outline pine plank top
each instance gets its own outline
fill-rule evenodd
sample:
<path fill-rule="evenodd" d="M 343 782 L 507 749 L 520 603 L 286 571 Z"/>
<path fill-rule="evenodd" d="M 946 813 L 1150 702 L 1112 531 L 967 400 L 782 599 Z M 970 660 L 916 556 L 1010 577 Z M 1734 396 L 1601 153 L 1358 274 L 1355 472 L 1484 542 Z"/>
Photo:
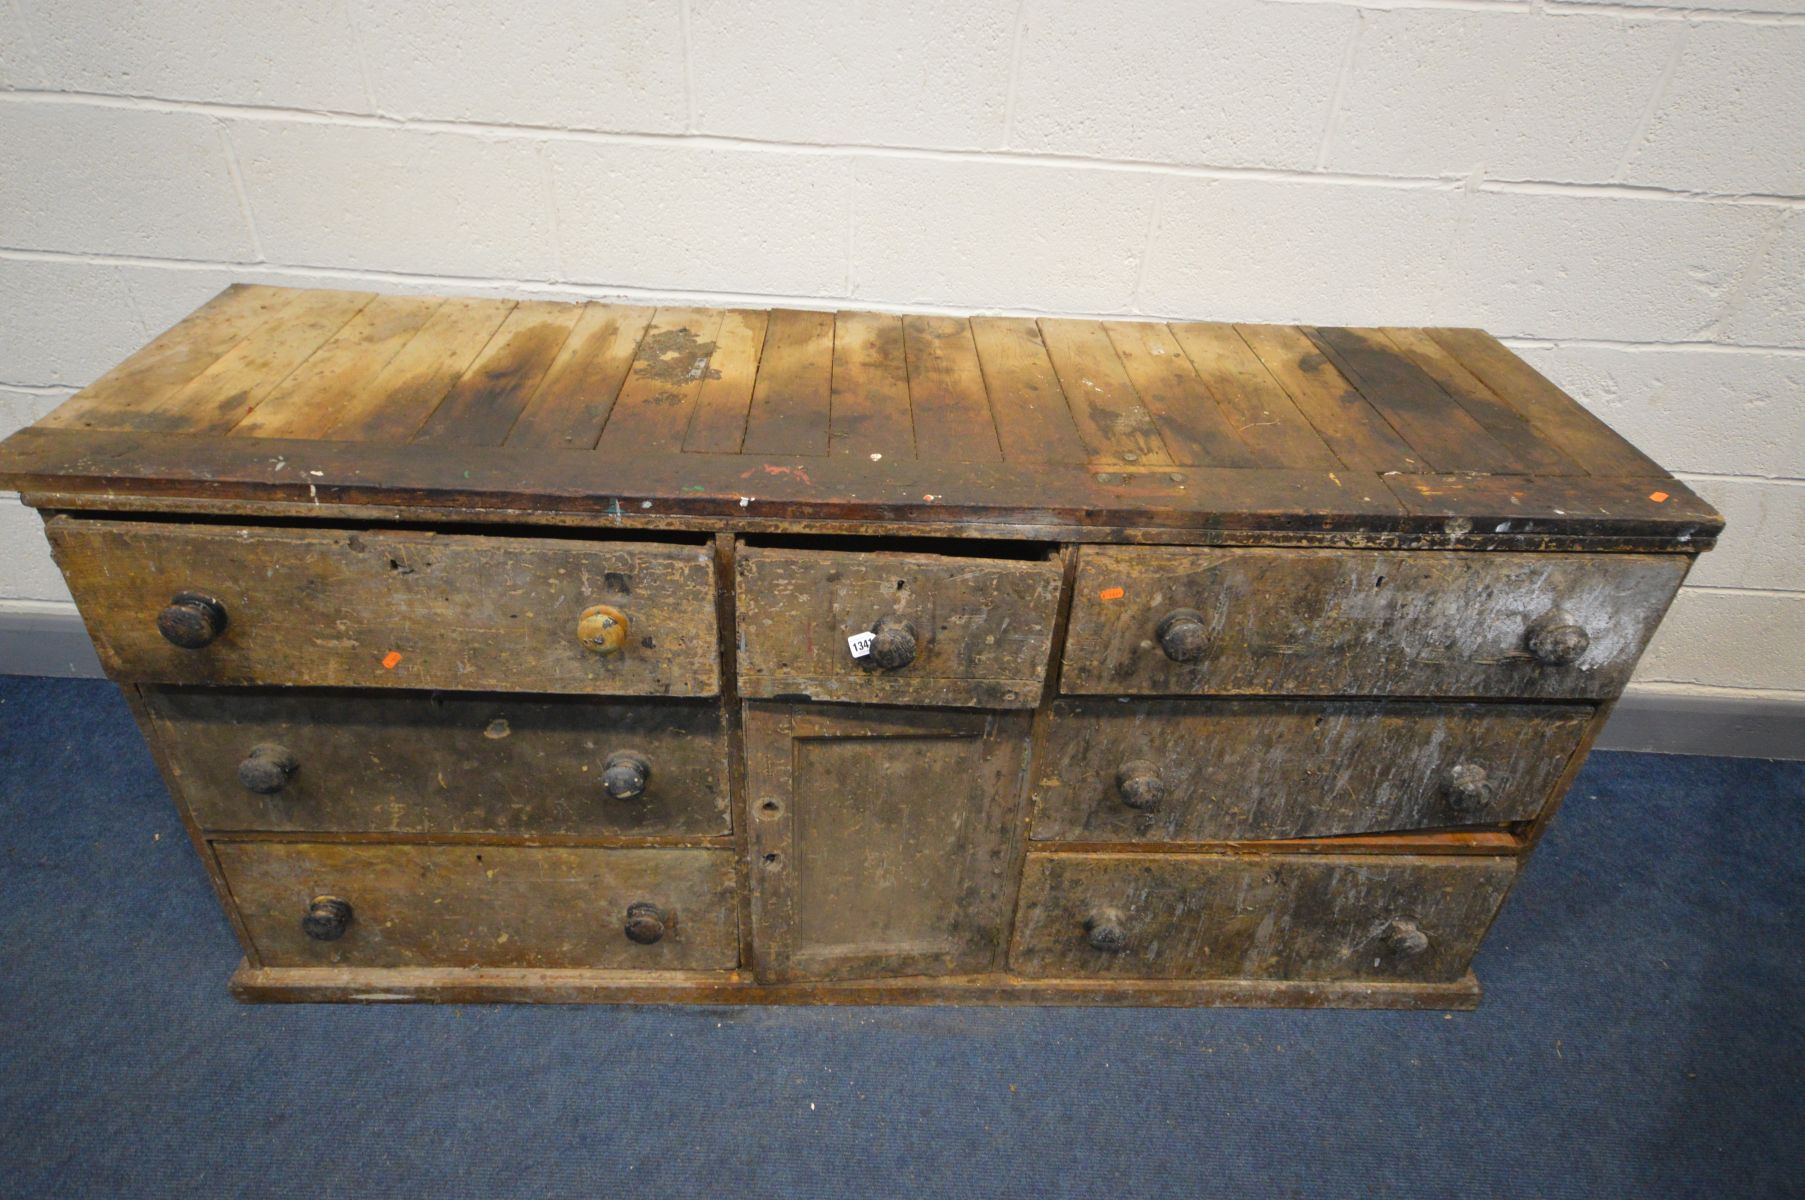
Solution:
<path fill-rule="evenodd" d="M 1486 333 L 1467 329 L 1338 328 L 683 308 L 407 296 L 234 285 L 0 449 L 0 483 L 43 503 L 105 508 L 109 499 L 250 512 L 258 503 L 497 509 L 524 514 L 594 514 L 620 523 L 718 519 L 984 525 L 989 529 L 1252 530 L 1596 540 L 1705 549 L 1722 524 L 1707 504 Z"/>

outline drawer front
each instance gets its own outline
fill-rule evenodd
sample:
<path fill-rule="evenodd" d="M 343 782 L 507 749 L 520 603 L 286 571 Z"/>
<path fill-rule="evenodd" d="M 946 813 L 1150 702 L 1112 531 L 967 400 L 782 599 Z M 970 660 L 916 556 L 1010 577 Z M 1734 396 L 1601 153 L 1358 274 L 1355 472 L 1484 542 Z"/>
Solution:
<path fill-rule="evenodd" d="M 58 517 L 46 525 L 53 547 L 106 668 L 116 679 L 145 682 L 378 687 L 648 695 L 714 695 L 720 688 L 711 554 L 706 547 L 467 535 L 88 521 Z"/>
<path fill-rule="evenodd" d="M 1299 838 L 1497 824 L 1534 818 L 1579 744 L 1594 710 L 1584 705 L 1437 704 L 1358 701 L 1059 700 L 1043 729 L 1036 761 L 1034 839 L 1081 841 L 1194 841 Z"/>
<path fill-rule="evenodd" d="M 744 547 L 739 552 L 740 690 L 744 696 L 874 703 L 1030 707 L 1038 701 L 1048 660 L 1060 586 L 1060 567 L 1052 561 L 1011 561 L 881 552 L 864 553 Z M 856 657 L 848 639 L 871 632 L 877 636 L 868 653 Z"/>
<path fill-rule="evenodd" d="M 446 846 L 215 842 L 213 847 L 252 941 L 265 965 L 518 967 L 671 970 L 732 969 L 737 963 L 737 925 L 731 851 L 696 849 L 541 848 L 470 845 Z M 330 941 L 311 935 L 303 925 L 311 918 L 316 933 L 333 934 L 332 910 L 315 902 L 329 896 L 349 906 L 348 918 Z"/>
<path fill-rule="evenodd" d="M 1137 854 L 1031 854 L 1027 860 L 1010 962 L 1016 974 L 1032 977 L 1207 978 L 1434 982 L 1458 979 L 1465 971 L 1517 871 L 1515 859 L 1456 857 L 1162 855 Z"/>
<path fill-rule="evenodd" d="M 730 832 L 722 714 L 710 702 L 651 700 L 622 702 L 386 693 L 346 695 L 297 691 L 146 690 L 144 703 L 167 762 L 196 821 L 207 830 L 612 835 L 724 835 Z"/>
<path fill-rule="evenodd" d="M 1687 569 L 1686 556 L 1087 547 L 1081 553 L 1064 659 L 1061 690 L 1071 694 L 1400 695 L 1538 698 L 1605 698 L 1618 694 Z"/>

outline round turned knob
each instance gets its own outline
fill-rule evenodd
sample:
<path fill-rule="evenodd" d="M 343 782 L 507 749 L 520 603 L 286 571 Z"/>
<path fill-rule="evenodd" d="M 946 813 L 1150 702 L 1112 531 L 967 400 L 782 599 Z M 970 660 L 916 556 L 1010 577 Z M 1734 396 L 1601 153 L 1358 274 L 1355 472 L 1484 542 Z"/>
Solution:
<path fill-rule="evenodd" d="M 1391 919 L 1380 931 L 1379 940 L 1391 954 L 1401 957 L 1414 957 L 1425 952 L 1429 945 L 1429 937 L 1414 920 L 1403 918 Z"/>
<path fill-rule="evenodd" d="M 638 799 L 644 795 L 651 769 L 649 761 L 637 752 L 624 751 L 612 754 L 605 764 L 603 775 L 603 787 L 607 794 L 615 800 L 626 801 Z"/>
<path fill-rule="evenodd" d="M 1166 786 L 1153 763 L 1142 761 L 1125 763 L 1118 773 L 1116 783 L 1123 803 L 1130 808 L 1141 811 L 1150 811 L 1156 809 L 1165 796 Z"/>
<path fill-rule="evenodd" d="M 273 794 L 282 790 L 298 769 L 299 764 L 292 752 L 278 744 L 267 743 L 254 746 L 239 765 L 237 773 L 241 785 L 251 792 L 262 794 Z"/>
<path fill-rule="evenodd" d="M 879 619 L 872 628 L 874 639 L 870 648 L 870 657 L 880 667 L 886 670 L 896 670 L 907 666 L 914 661 L 918 650 L 916 628 L 909 620 L 893 616 L 886 616 Z"/>
<path fill-rule="evenodd" d="M 1118 909 L 1112 908 L 1095 909 L 1085 920 L 1084 927 L 1088 943 L 1097 950 L 1112 953 L 1122 951 L 1127 945 L 1126 916 Z"/>
<path fill-rule="evenodd" d="M 621 651 L 625 644 L 629 629 L 629 619 L 623 612 L 609 605 L 595 605 L 584 610 L 580 615 L 577 632 L 579 642 L 587 649 L 600 655 L 612 655 Z"/>
<path fill-rule="evenodd" d="M 662 939 L 666 931 L 667 915 L 658 905 L 643 901 L 634 903 L 628 907 L 624 930 L 628 939 L 638 944 L 647 945 L 655 943 Z"/>
<path fill-rule="evenodd" d="M 1527 645 L 1532 655 L 1542 664 L 1548 666 L 1566 666 L 1577 662 L 1590 647 L 1590 636 L 1584 628 L 1567 620 L 1564 615 L 1556 613 L 1544 618 L 1530 627 L 1527 637 Z"/>
<path fill-rule="evenodd" d="M 1449 772 L 1446 783 L 1446 791 L 1453 808 L 1463 812 L 1469 812 L 1479 809 L 1490 798 L 1492 787 L 1488 773 L 1484 767 L 1475 764 L 1461 763 L 1454 766 Z"/>
<path fill-rule="evenodd" d="M 157 625 L 163 637 L 172 644 L 185 649 L 200 649 L 215 641 L 226 628 L 227 616 L 224 606 L 214 598 L 199 593 L 183 592 L 174 596 L 169 604 L 158 614 Z"/>
<path fill-rule="evenodd" d="M 315 940 L 328 942 L 337 940 L 343 936 L 353 920 L 353 909 L 349 903 L 335 896 L 324 895 L 314 897 L 301 923 L 305 935 Z"/>
<path fill-rule="evenodd" d="M 1168 613 L 1160 622 L 1156 629 L 1156 638 L 1166 656 L 1174 662 L 1186 663 L 1195 661 L 1202 657 L 1208 646 L 1208 636 L 1203 614 L 1191 609 L 1179 609 Z"/>

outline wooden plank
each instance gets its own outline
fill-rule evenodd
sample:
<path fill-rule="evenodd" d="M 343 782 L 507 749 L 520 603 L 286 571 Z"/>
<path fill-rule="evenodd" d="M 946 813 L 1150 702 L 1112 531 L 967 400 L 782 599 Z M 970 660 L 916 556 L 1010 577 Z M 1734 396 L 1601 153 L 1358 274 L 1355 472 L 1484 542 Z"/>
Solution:
<path fill-rule="evenodd" d="M 1062 692 L 1093 695 L 1436 696 L 1549 700 L 1610 698 L 1619 692 L 1687 570 L 1685 555 L 1466 553 L 1326 549 L 1178 548 L 1082 547 L 1061 677 Z M 1534 632 L 1547 624 L 1578 627 L 1586 637 L 1576 657 L 1544 663 L 1532 650 Z M 1161 632 L 1170 617 L 1189 612 L 1189 648 Z"/>
<path fill-rule="evenodd" d="M 1025 708 L 1037 703 L 1051 646 L 1061 575 L 1059 564 L 870 550 L 858 552 L 747 546 L 738 555 L 740 689 L 743 695 L 760 697 L 805 694 L 815 701 Z M 872 656 L 854 657 L 847 639 L 873 630 L 880 621 L 905 622 L 911 654 L 907 664 L 884 670 Z"/>
<path fill-rule="evenodd" d="M 295 502 L 317 519 L 323 505 L 373 505 L 536 514 L 579 514 L 621 525 L 687 519 L 723 520 L 733 526 L 766 519 L 915 523 L 949 530 L 987 519 L 1026 531 L 1035 526 L 1227 531 L 1381 532 L 1403 528 L 1401 505 L 1376 477 L 1345 473 L 1194 468 L 1110 469 L 1046 463 L 1030 473 L 1009 465 L 828 458 L 801 471 L 768 471 L 735 455 L 650 456 L 606 451 L 556 453 L 503 446 L 479 456 L 449 456 L 431 447 L 271 439 L 257 442 L 124 432 L 26 429 L 0 447 L 0 486 L 74 500 L 80 495 L 191 498 L 219 507 L 241 502 Z M 1660 534 L 1671 525 L 1658 521 L 1645 527 L 1607 523 L 1600 532 Z M 1441 533 L 1447 523 L 1438 518 L 1417 525 Z M 1582 536 L 1593 527 L 1576 520 L 1571 531 Z"/>
<path fill-rule="evenodd" d="M 298 689 L 252 692 L 211 689 L 145 689 L 144 704 L 173 772 L 174 786 L 201 825 L 211 831 L 338 833 L 584 835 L 589 836 L 728 835 L 724 727 L 719 707 L 707 702 L 555 700 L 528 696 L 474 697 L 443 692 L 429 700 L 406 693 L 327 694 Z M 641 795 L 618 800 L 603 788 L 604 769 L 615 753 L 637 753 L 648 767 Z M 259 791 L 244 783 L 245 762 L 267 768 Z"/>
<path fill-rule="evenodd" d="M 298 302 L 297 290 L 234 283 L 37 423 L 43 427 L 130 429 L 147 427 L 138 415 L 168 394 L 187 384 L 252 334 Z M 167 426 L 168 420 L 151 423 L 150 427 Z"/>
<path fill-rule="evenodd" d="M 1378 331 L 1402 354 L 1425 373 L 1532 472 L 1541 475 L 1587 475 L 1585 464 L 1577 463 L 1539 436 L 1523 417 L 1472 374 L 1422 329 L 1393 328 Z"/>
<path fill-rule="evenodd" d="M 1181 464 L 1252 467 L 1259 464 L 1230 423 L 1170 332 L 1163 324 L 1144 322 L 1104 322 L 1105 329 L 1133 385 L 1157 425 L 1163 442 L 1175 461 Z"/>
<path fill-rule="evenodd" d="M 1666 477 L 1667 471 L 1627 442 L 1599 417 L 1589 412 L 1490 335 L 1475 329 L 1436 328 L 1425 331 L 1466 369 L 1527 419 L 1536 431 L 1576 463 L 1583 463 L 1592 474 L 1605 476 Z"/>
<path fill-rule="evenodd" d="M 1722 529 L 1723 519 L 1710 505 L 1683 484 L 1671 479 L 1569 476 L 1544 477 L 1449 475 L 1392 475 L 1383 480 L 1408 511 L 1430 517 L 1450 517 L 1466 524 L 1475 533 L 1535 532 L 1562 528 L 1575 521 L 1645 526 L 1662 522 L 1683 542 L 1695 537 L 1713 537 Z"/>
<path fill-rule="evenodd" d="M 138 407 L 134 425 L 139 428 L 190 433 L 224 433 L 275 391 L 287 377 L 376 297 L 372 293 L 340 291 L 302 291 L 252 337 L 247 337 L 183 387 Z"/>
<path fill-rule="evenodd" d="M 1433 704 L 1379 701 L 1265 700 L 1108 700 L 1056 701 L 1039 735 L 1032 835 L 1037 840 L 1158 843 L 1318 838 L 1529 821 L 1539 813 L 1595 710 L 1592 705 Z"/>
<path fill-rule="evenodd" d="M 911 315 L 903 319 L 910 401 L 913 412 L 915 450 L 918 457 L 952 463 L 1000 463 L 1002 456 L 983 375 L 969 325 L 964 319 Z"/>
<path fill-rule="evenodd" d="M 1168 328 L 1259 464 L 1269 467 L 1336 469 L 1342 465 L 1232 325 L 1212 323 L 1173 323 Z"/>
<path fill-rule="evenodd" d="M 591 303 L 584 306 L 575 326 L 506 439 L 506 444 L 532 447 L 590 449 L 598 442 L 654 312 L 652 308 Z"/>
<path fill-rule="evenodd" d="M 1035 321 L 1027 318 L 973 317 L 969 322 L 991 404 L 992 415 L 1004 460 L 1012 462 L 1086 463 L 1090 455 L 1080 434 Z"/>
<path fill-rule="evenodd" d="M 431 318 L 443 302 L 440 298 L 378 295 L 230 431 L 232 436 L 255 437 L 317 438 L 330 429 L 360 393 Z"/>
<path fill-rule="evenodd" d="M 1092 464 L 1174 465 L 1151 415 L 1141 401 L 1101 323 L 1092 321 L 1040 320 L 1039 329 Z"/>
<path fill-rule="evenodd" d="M 631 370 L 621 388 L 598 444 L 615 450 L 649 454 L 674 454 L 681 450 L 697 396 L 713 371 L 710 363 L 724 316 L 720 310 L 692 308 L 660 308 L 647 328 Z"/>
<path fill-rule="evenodd" d="M 411 440 L 453 386 L 473 364 L 514 308 L 516 302 L 454 298 L 445 301 L 421 330 L 402 348 L 381 372 L 343 405 L 338 419 L 325 436 L 333 441 L 404 442 Z"/>
<path fill-rule="evenodd" d="M 499 446 L 503 443 L 583 313 L 582 305 L 528 300 L 517 304 L 467 371 L 450 390 L 413 439 L 425 445 Z"/>
<path fill-rule="evenodd" d="M 769 313 L 766 336 L 742 446 L 743 454 L 780 457 L 827 455 L 829 448 L 834 318 L 830 313 L 775 309 Z"/>
<path fill-rule="evenodd" d="M 1293 326 L 1265 325 L 1236 325 L 1238 333 L 1341 461 L 1351 468 L 1381 472 L 1393 471 L 1416 472 L 1426 469 L 1426 464 L 1389 424 L 1345 378 L 1302 331 Z"/>
<path fill-rule="evenodd" d="M 1438 983 L 1296 980 L 1028 980 L 1000 974 L 777 984 L 755 982 L 746 972 L 704 973 L 458 968 L 257 967 L 247 960 L 232 974 L 231 992 L 240 1001 L 267 1003 L 485 1003 L 777 1005 L 975 1005 L 1340 1008 L 1370 1010 L 1475 1009 L 1480 998 L 1480 985 L 1470 972 L 1459 980 Z"/>
<path fill-rule="evenodd" d="M 703 453 L 737 454 L 743 441 L 767 329 L 768 314 L 761 310 L 729 310 L 723 315 L 709 371 L 696 398 L 692 417 L 683 445 L 685 451 Z"/>
<path fill-rule="evenodd" d="M 1517 873 L 1515 858 L 1399 858 L 1280 855 L 1263 856 L 1038 854 L 1028 856 L 1010 960 L 1011 970 L 1026 977 L 1191 978 L 1449 981 L 1461 978 Z M 1106 934 L 1111 948 L 1097 947 Z"/>
<path fill-rule="evenodd" d="M 274 966 L 486 966 L 681 969 L 732 968 L 738 960 L 730 850 L 572 847 L 378 845 L 276 842 L 217 842 L 214 848 L 262 961 Z M 315 940 L 301 926 L 313 897 L 331 895 L 351 905 L 350 922 L 337 940 Z M 649 903 L 658 909 L 661 936 L 647 945 L 628 938 L 624 930 L 630 905 Z"/>
<path fill-rule="evenodd" d="M 755 808 L 751 831 L 755 966 L 760 981 L 958 974 L 993 970 L 999 963 L 1008 925 L 1007 884 L 1000 867 L 1023 831 L 1019 814 L 1027 745 L 1029 715 L 870 707 L 754 705 L 745 708 L 748 786 Z"/>
<path fill-rule="evenodd" d="M 671 544 L 372 530 L 194 525 L 56 518 L 46 531 L 105 665 L 114 678 L 177 684 L 487 690 L 600 695 L 710 696 L 720 689 L 712 559 L 704 548 Z M 201 593 L 224 611 L 224 628 L 200 648 L 177 647 L 160 634 L 159 618 L 184 593 Z M 627 635 L 610 653 L 592 649 L 580 639 L 586 614 L 598 605 L 613 608 Z"/>
<path fill-rule="evenodd" d="M 841 311 L 835 318 L 829 448 L 832 453 L 913 458 L 916 450 L 902 317 L 892 314 Z"/>
<path fill-rule="evenodd" d="M 1527 472 L 1529 465 L 1506 449 L 1416 365 L 1404 356 L 1377 330 L 1314 326 L 1303 331 L 1432 468 L 1439 471 L 1502 474 Z"/>

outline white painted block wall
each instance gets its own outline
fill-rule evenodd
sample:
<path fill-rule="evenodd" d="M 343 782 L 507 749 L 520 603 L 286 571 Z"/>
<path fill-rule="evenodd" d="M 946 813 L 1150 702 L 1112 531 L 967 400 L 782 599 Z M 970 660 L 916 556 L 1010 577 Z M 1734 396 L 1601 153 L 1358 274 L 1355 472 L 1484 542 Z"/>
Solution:
<path fill-rule="evenodd" d="M 232 280 L 521 295 L 1370 324 L 1474 324 L 1490 329 L 1726 511 L 1731 532 L 1695 573 L 1638 675 L 1638 690 L 1805 695 L 1805 0 L 1567 3 L 1556 0 L 1138 0 L 822 0 L 287 0 L 0 0 L 0 430 L 28 423 Z M 29 511 L 0 501 L 0 607 L 66 610 L 69 602 Z"/>

